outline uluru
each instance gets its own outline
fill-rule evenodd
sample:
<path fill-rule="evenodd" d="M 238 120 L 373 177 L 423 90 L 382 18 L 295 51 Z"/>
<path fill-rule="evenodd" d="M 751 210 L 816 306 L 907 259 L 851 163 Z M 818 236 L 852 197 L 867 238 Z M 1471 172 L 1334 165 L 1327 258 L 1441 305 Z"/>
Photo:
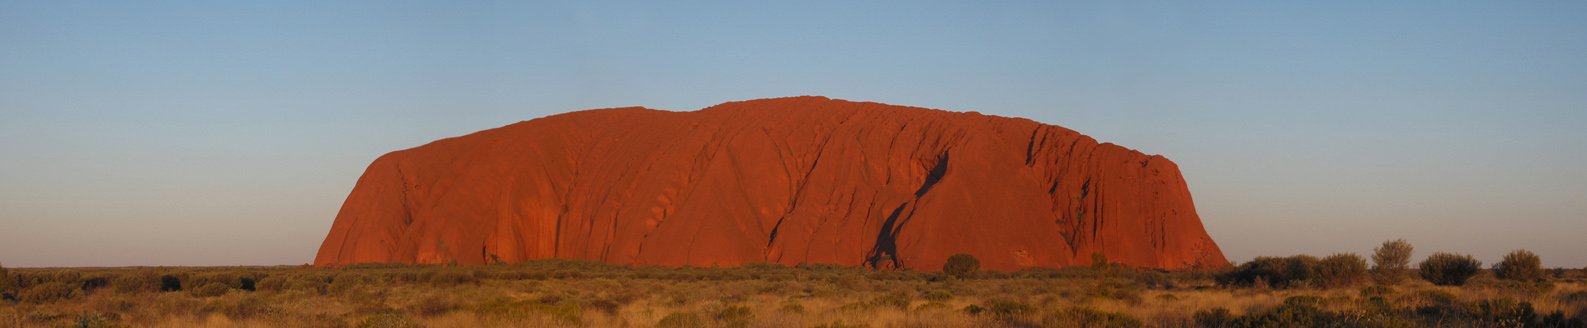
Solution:
<path fill-rule="evenodd" d="M 1172 161 L 1094 139 L 1071 130 L 1026 119 L 806 96 L 731 102 L 691 112 L 673 112 L 635 107 L 586 110 L 539 118 L 385 154 L 368 166 L 341 208 L 313 263 L 321 266 L 359 263 L 462 264 L 513 263 L 546 258 L 582 259 L 616 264 L 709 267 L 768 262 L 785 264 L 822 263 L 890 269 L 938 270 L 953 254 L 968 253 L 980 259 L 982 268 L 1002 271 L 1091 264 L 1092 253 L 1102 253 L 1112 262 L 1142 268 L 1187 269 L 1217 267 L 1228 263 L 1216 244 L 1205 232 L 1181 173 Z"/>

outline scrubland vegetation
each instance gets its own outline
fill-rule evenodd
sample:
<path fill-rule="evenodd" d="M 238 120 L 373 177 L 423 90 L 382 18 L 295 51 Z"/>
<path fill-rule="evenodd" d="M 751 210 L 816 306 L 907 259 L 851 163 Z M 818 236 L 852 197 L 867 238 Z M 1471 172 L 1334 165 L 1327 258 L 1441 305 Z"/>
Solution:
<path fill-rule="evenodd" d="M 1371 265 L 1359 255 L 1263 257 L 1214 271 L 1172 272 L 1126 268 L 1094 255 L 1093 266 L 1004 272 L 979 271 L 973 257 L 957 257 L 943 272 L 892 271 L 825 265 L 754 264 L 735 268 L 626 267 L 574 260 L 541 260 L 518 264 L 465 267 L 366 264 L 334 269 L 263 267 L 64 269 L 0 269 L 0 327 L 783 327 L 1519 327 L 1580 327 L 1587 316 L 1587 273 L 1577 269 L 1542 269 L 1535 254 L 1519 250 L 1487 271 L 1467 255 L 1435 255 L 1410 267 L 1408 244 L 1402 250 L 1390 242 L 1373 255 Z"/>

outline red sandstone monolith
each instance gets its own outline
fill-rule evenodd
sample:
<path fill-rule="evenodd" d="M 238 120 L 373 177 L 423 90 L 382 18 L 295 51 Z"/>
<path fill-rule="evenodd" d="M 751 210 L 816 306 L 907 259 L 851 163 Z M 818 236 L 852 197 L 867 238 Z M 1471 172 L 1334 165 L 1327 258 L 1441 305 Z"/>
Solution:
<path fill-rule="evenodd" d="M 1165 269 L 1208 268 L 1227 262 L 1203 228 L 1178 167 L 1168 159 L 1093 140 L 1074 131 L 1025 119 L 809 97 L 729 102 L 694 112 L 673 112 L 636 108 L 586 110 L 531 120 L 386 154 L 372 163 L 348 196 L 314 262 L 319 265 L 378 262 L 481 264 L 551 258 L 585 259 L 618 264 L 709 267 L 768 262 L 787 264 L 816 263 L 939 270 L 951 254 L 968 253 L 980 258 L 983 268 L 997 270 L 1088 265 L 1093 252 L 1102 252 L 1114 263 Z"/>

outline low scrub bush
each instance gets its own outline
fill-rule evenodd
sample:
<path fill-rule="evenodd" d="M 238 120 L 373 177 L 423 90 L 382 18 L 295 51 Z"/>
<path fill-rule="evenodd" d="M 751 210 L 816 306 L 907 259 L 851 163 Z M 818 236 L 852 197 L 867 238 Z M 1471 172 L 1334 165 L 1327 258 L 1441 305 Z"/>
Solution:
<path fill-rule="evenodd" d="M 511 319 L 525 319 L 539 317 L 546 317 L 566 324 L 579 325 L 582 321 L 582 309 L 577 304 L 568 302 L 552 305 L 540 302 L 526 301 L 514 301 L 496 300 L 480 304 L 475 309 L 475 313 L 482 315 L 496 316 Z"/>
<path fill-rule="evenodd" d="M 1423 279 L 1440 286 L 1460 286 L 1465 284 L 1467 280 L 1478 273 L 1482 263 L 1468 255 L 1437 252 L 1418 264 L 1418 272 Z"/>
<path fill-rule="evenodd" d="M 659 320 L 655 327 L 660 328 L 682 328 L 705 327 L 705 321 L 699 314 L 692 312 L 675 312 L 668 315 Z"/>
<path fill-rule="evenodd" d="M 442 315 L 457 309 L 458 307 L 457 303 L 443 293 L 433 293 L 420 298 L 415 304 L 410 307 L 412 311 L 422 316 L 437 316 Z"/>
<path fill-rule="evenodd" d="M 107 319 L 98 312 L 84 311 L 82 315 L 76 317 L 69 325 L 65 325 L 65 327 L 80 328 L 120 328 L 129 327 L 131 326 L 116 324 Z"/>
<path fill-rule="evenodd" d="M 998 300 L 986 303 L 986 313 L 996 317 L 1005 317 L 1022 316 L 1036 313 L 1036 308 L 1028 304 L 1010 300 Z"/>
<path fill-rule="evenodd" d="M 182 291 L 182 279 L 173 275 L 164 275 L 160 277 L 160 291 L 165 292 Z"/>
<path fill-rule="evenodd" d="M 1142 321 L 1130 315 L 1119 313 L 1107 312 L 1085 307 L 1074 307 L 1048 314 L 1042 318 L 1042 326 L 1057 328 L 1134 328 L 1143 327 Z"/>
<path fill-rule="evenodd" d="M 798 300 L 793 298 L 789 298 L 783 302 L 781 307 L 778 311 L 785 313 L 797 314 L 801 314 L 805 312 L 805 308 Z"/>
<path fill-rule="evenodd" d="M 184 289 L 193 289 L 206 286 L 212 284 L 221 284 L 231 289 L 236 289 L 242 286 L 239 276 L 235 273 L 229 272 L 214 273 L 195 275 L 187 279 L 182 279 L 182 285 Z"/>
<path fill-rule="evenodd" d="M 1381 286 L 1375 285 L 1361 288 L 1360 293 L 1360 298 L 1383 297 L 1387 297 L 1393 295 L 1395 292 L 1394 288 L 1386 286 Z"/>
<path fill-rule="evenodd" d="M 424 326 L 410 318 L 400 313 L 393 311 L 386 311 L 365 319 L 356 326 L 359 328 L 423 328 Z"/>
<path fill-rule="evenodd" d="M 919 306 L 914 309 L 916 311 L 944 311 L 950 309 L 948 305 L 938 302 L 929 302 Z"/>
<path fill-rule="evenodd" d="M 1286 304 L 1236 318 L 1229 323 L 1229 327 L 1323 327 L 1331 319 L 1328 313 L 1322 311 L 1311 305 L 1299 304 L 1290 304 L 1286 301 Z"/>
<path fill-rule="evenodd" d="M 717 312 L 715 316 L 717 320 L 731 327 L 743 327 L 748 326 L 749 321 L 754 318 L 753 310 L 746 306 L 728 306 Z"/>
<path fill-rule="evenodd" d="M 1538 319 L 1533 306 L 1530 302 L 1519 302 L 1512 298 L 1505 297 L 1494 299 L 1480 299 L 1474 302 L 1469 306 L 1466 315 L 1479 321 L 1503 325 L 1507 324 L 1514 325 L 1531 325 Z"/>
<path fill-rule="evenodd" d="M 218 299 L 205 304 L 199 308 L 199 313 L 219 313 L 233 320 L 240 321 L 254 319 L 264 318 L 272 312 L 272 307 L 268 304 L 266 300 L 251 294 L 244 294 L 239 297 L 227 297 Z"/>
<path fill-rule="evenodd" d="M 1286 288 L 1303 287 L 1306 282 L 1310 281 L 1320 262 L 1317 258 L 1307 255 L 1296 255 L 1288 257 L 1258 257 L 1216 277 L 1217 282 L 1224 285 L 1247 287 L 1260 286 L 1265 285 L 1269 287 L 1282 289 Z"/>
<path fill-rule="evenodd" d="M 327 287 L 326 293 L 336 295 L 343 295 L 363 286 L 368 282 L 368 277 L 362 274 L 345 272 L 337 275 Z"/>
<path fill-rule="evenodd" d="M 255 285 L 256 291 L 265 292 L 279 292 L 284 290 L 287 280 L 282 277 L 271 276 L 259 280 Z"/>
<path fill-rule="evenodd" d="M 1562 294 L 1559 298 L 1562 303 L 1571 304 L 1583 305 L 1587 305 L 1587 291 L 1577 291 L 1572 293 L 1566 294 Z"/>
<path fill-rule="evenodd" d="M 429 282 L 436 287 L 450 287 L 465 284 L 474 284 L 478 282 L 477 278 L 473 274 L 466 272 L 448 270 L 437 273 L 429 279 Z"/>
<path fill-rule="evenodd" d="M 1544 271 L 1540 264 L 1540 257 L 1529 251 L 1523 249 L 1514 251 L 1505 256 L 1500 262 L 1495 264 L 1493 268 L 1496 277 L 1502 279 L 1518 281 L 1530 282 L 1544 277 Z"/>
<path fill-rule="evenodd" d="M 304 291 L 316 294 L 325 294 L 328 286 L 325 282 L 317 279 L 299 278 L 294 278 L 286 283 L 284 287 L 285 290 L 300 291 Z"/>
<path fill-rule="evenodd" d="M 11 279 L 10 275 L 8 270 L 1 265 L 0 266 L 0 292 L 6 292 L 10 291 L 12 286 Z"/>
<path fill-rule="evenodd" d="M 211 282 L 211 283 L 191 289 L 192 295 L 196 297 L 215 297 L 224 295 L 232 289 L 229 286 L 223 283 L 217 282 Z"/>
<path fill-rule="evenodd" d="M 34 286 L 20 294 L 18 299 L 23 302 L 38 304 L 52 303 L 56 301 L 74 299 L 81 296 L 79 289 L 72 285 L 62 282 L 49 282 Z"/>
<path fill-rule="evenodd" d="M 92 276 L 86 277 L 80 283 L 81 288 L 85 294 L 90 294 L 94 291 L 103 288 L 110 287 L 113 276 L 105 274 L 97 274 Z"/>
<path fill-rule="evenodd" d="M 114 278 L 111 283 L 114 291 L 118 293 L 127 294 L 132 294 L 158 291 L 161 286 L 160 276 L 153 271 L 141 270 L 139 271 L 125 273 Z"/>
<path fill-rule="evenodd" d="M 1196 311 L 1192 316 L 1192 321 L 1202 328 L 1220 328 L 1229 327 L 1231 323 L 1235 318 L 1227 308 L 1221 308 L 1204 309 Z"/>
<path fill-rule="evenodd" d="M 1353 253 L 1340 253 L 1328 256 L 1322 259 L 1316 269 L 1314 280 L 1317 286 L 1323 288 L 1341 288 L 1354 286 L 1364 281 L 1367 277 L 1367 267 L 1364 259 Z"/>
<path fill-rule="evenodd" d="M 902 291 L 898 291 L 884 295 L 879 296 L 872 300 L 872 302 L 879 306 L 891 307 L 903 310 L 909 309 L 913 301 L 913 297 L 908 292 Z"/>

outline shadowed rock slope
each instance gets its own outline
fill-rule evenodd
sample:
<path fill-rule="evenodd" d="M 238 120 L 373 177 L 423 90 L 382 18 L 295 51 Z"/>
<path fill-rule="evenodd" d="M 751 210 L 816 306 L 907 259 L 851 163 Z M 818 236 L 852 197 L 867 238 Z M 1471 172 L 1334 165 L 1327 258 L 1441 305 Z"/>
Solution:
<path fill-rule="evenodd" d="M 315 260 L 316 265 L 380 262 L 480 264 L 550 258 L 574 258 L 620 264 L 676 266 L 735 266 L 754 262 L 816 263 L 938 270 L 953 253 L 973 253 L 985 268 L 997 270 L 1088 265 L 1092 252 L 1102 252 L 1116 264 L 1173 269 L 1219 266 L 1227 262 L 1203 228 L 1177 166 L 1167 159 L 1096 141 L 1071 130 L 1023 119 L 810 97 L 793 97 L 727 103 L 693 112 L 668 112 L 635 107 L 580 111 L 531 120 L 386 154 L 372 162 L 345 202 Z"/>

